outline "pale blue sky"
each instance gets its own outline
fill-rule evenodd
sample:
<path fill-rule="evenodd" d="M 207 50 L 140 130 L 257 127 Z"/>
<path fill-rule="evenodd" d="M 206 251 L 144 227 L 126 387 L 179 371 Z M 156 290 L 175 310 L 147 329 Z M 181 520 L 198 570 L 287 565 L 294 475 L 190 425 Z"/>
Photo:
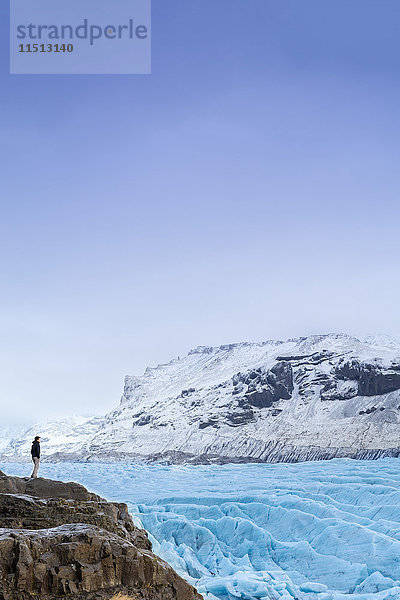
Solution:
<path fill-rule="evenodd" d="M 357 335 L 380 331 L 399 335 L 399 267 L 400 3 L 396 0 L 153 0 L 153 74 L 149 76 L 8 76 L 8 14 L 1 4 L 0 118 L 1 122 L 0 319 L 1 350 L 0 392 L 3 420 L 29 422 L 57 415 L 103 413 L 118 403 L 125 374 L 140 374 L 147 365 L 167 361 L 197 345 L 291 337 L 329 331 L 344 331 Z"/>

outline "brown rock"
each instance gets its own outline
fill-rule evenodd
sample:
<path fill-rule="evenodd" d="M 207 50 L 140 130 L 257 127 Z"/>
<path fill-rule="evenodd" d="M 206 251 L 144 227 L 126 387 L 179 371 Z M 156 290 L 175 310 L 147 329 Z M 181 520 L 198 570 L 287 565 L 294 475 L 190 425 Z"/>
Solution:
<path fill-rule="evenodd" d="M 0 569 L 0 600 L 53 600 L 57 598 L 70 598 L 76 600 L 110 600 L 117 593 L 127 596 L 127 600 L 201 600 L 201 596 L 166 563 L 151 552 L 151 545 L 145 532 L 134 525 L 125 503 L 109 503 L 77 484 L 57 482 L 41 479 L 30 481 L 6 476 L 0 472 Z"/>
<path fill-rule="evenodd" d="M 90 492 L 83 486 L 73 482 L 67 483 L 41 478 L 33 479 L 29 478 L 9 477 L 0 471 L 0 493 L 17 493 L 28 494 L 40 498 L 59 498 L 79 500 L 99 500 L 99 496 Z"/>
<path fill-rule="evenodd" d="M 68 500 L 61 498 L 40 499 L 25 495 L 0 494 L 0 527 L 10 529 L 42 529 L 54 527 L 67 523 L 81 523 L 95 525 L 131 541 L 138 547 L 151 550 L 151 544 L 145 531 L 135 527 L 126 504 L 122 503 L 110 503 L 102 499 L 86 501 Z"/>

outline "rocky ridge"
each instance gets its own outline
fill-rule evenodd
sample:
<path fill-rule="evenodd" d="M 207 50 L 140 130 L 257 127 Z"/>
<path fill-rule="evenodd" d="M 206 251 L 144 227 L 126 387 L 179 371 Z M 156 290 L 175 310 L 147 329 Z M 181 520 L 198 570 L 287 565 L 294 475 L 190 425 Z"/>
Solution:
<path fill-rule="evenodd" d="M 125 504 L 108 502 L 75 483 L 65 483 L 43 479 L 28 480 L 15 477 L 8 477 L 0 471 L 0 600 L 54 600 L 58 598 L 69 598 L 75 600 L 110 600 L 119 592 L 128 600 L 201 600 L 201 596 L 168 565 L 151 551 L 151 544 L 145 532 L 135 526 Z"/>

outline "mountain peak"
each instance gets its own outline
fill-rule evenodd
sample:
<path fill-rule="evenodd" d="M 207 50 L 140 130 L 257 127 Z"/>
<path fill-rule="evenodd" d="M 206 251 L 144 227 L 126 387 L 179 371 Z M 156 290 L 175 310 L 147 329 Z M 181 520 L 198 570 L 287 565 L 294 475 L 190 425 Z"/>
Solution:
<path fill-rule="evenodd" d="M 270 461 L 301 460 L 339 456 L 373 457 L 397 452 L 400 420 L 400 347 L 394 338 L 386 336 L 370 336 L 363 341 L 344 333 L 328 333 L 280 341 L 243 342 L 211 346 L 199 346 L 182 357 L 156 367 L 148 367 L 142 376 L 126 376 L 121 404 L 102 419 L 91 419 L 86 422 L 54 423 L 35 427 L 42 432 L 43 452 L 69 458 L 73 455 L 85 459 L 133 460 L 169 457 L 170 461 L 195 460 L 251 460 Z M 9 445 L 5 453 L 10 456 L 29 455 L 32 430 Z"/>

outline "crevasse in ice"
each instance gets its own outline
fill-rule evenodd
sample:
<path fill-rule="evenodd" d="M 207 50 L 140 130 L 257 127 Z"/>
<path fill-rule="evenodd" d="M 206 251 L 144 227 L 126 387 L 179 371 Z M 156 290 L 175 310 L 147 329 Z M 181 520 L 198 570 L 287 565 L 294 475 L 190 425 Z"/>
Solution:
<path fill-rule="evenodd" d="M 267 464 L 211 466 L 177 466 L 108 464 L 44 464 L 42 470 L 42 476 L 78 481 L 109 499 L 128 502 L 131 511 L 150 533 L 155 551 L 169 562 L 210 600 L 373 600 L 400 599 L 400 460 L 387 458 L 376 461 L 354 461 L 347 459 L 295 464 Z M 1 464 L 0 468 L 10 473 L 25 474 L 27 466 Z"/>

